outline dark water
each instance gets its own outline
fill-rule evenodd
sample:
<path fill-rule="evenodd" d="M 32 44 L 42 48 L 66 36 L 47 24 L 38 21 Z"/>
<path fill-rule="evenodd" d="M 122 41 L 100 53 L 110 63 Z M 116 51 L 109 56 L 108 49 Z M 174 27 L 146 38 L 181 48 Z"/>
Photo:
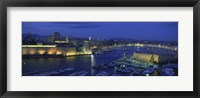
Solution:
<path fill-rule="evenodd" d="M 97 65 L 103 64 L 105 63 L 109 63 L 122 57 L 123 57 L 124 53 L 128 54 L 129 55 L 133 55 L 134 51 L 138 50 L 138 48 L 136 47 L 122 47 L 119 49 L 117 49 L 113 51 L 104 53 L 104 54 L 85 55 L 81 56 L 74 56 L 62 58 L 35 58 L 23 59 L 22 72 L 22 74 L 25 74 L 37 72 L 42 71 L 40 70 L 52 69 L 52 70 L 56 68 L 68 67 L 75 68 L 76 71 L 85 71 L 89 72 L 90 75 L 93 75 L 99 71 L 97 70 L 92 69 L 92 66 Z M 142 50 L 141 48 L 140 50 Z"/>
<path fill-rule="evenodd" d="M 108 64 L 123 57 L 124 55 L 128 55 L 132 56 L 135 51 L 144 52 L 148 48 L 142 47 L 131 47 L 125 46 L 127 47 L 123 47 L 112 49 L 110 49 L 114 51 L 105 52 L 102 54 L 85 55 L 79 56 L 75 56 L 59 58 L 32 58 L 22 59 L 22 75 L 25 76 L 43 76 L 47 75 L 60 76 L 66 76 L 71 75 L 75 76 L 84 75 L 95 76 L 93 75 L 110 76 L 110 75 L 117 76 L 124 76 L 135 75 L 133 72 L 129 73 L 130 72 L 126 72 L 124 73 L 122 69 L 120 73 L 119 66 L 104 68 L 95 68 L 95 66 L 103 64 Z M 170 76 L 174 75 L 177 76 L 178 74 L 178 64 L 174 64 L 165 66 L 163 65 L 159 65 L 160 67 L 153 71 L 154 72 L 148 75 L 154 76 L 163 75 Z M 149 68 L 142 71 L 143 72 L 136 75 L 146 75 L 151 68 L 150 66 Z M 66 71 L 66 69 L 70 68 L 74 69 L 71 71 Z M 138 71 L 141 69 L 136 69 L 133 71 Z M 156 51 L 156 48 L 152 50 Z M 173 72 L 174 70 L 175 74 Z"/>

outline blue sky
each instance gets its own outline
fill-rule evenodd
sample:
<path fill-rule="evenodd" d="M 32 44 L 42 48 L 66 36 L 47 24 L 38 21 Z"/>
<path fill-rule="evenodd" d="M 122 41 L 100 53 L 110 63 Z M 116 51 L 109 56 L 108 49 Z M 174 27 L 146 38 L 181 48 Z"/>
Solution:
<path fill-rule="evenodd" d="M 122 38 L 132 39 L 143 40 L 150 40 L 169 41 L 178 41 L 178 22 L 22 22 L 22 33 L 25 34 L 29 32 L 32 34 L 49 35 L 51 35 L 55 32 L 60 32 L 62 36 L 71 36 L 75 37 L 88 38 L 90 35 L 92 38 L 101 39 Z"/>

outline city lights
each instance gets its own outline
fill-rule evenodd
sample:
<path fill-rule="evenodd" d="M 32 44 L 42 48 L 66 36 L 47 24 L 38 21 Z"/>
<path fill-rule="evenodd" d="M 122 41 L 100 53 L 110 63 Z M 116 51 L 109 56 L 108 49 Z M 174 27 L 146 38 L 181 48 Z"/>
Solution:
<path fill-rule="evenodd" d="M 167 22 L 167 25 L 163 25 L 165 22 L 106 22 L 61 22 L 24 22 L 21 24 L 29 24 L 29 26 L 23 26 L 22 45 L 22 75 L 25 76 L 150 76 L 178 76 L 178 42 L 177 38 L 178 33 L 176 31 L 178 30 L 177 26 L 178 22 Z M 166 30 L 170 27 L 165 28 L 164 26 L 169 26 L 169 23 L 172 30 Z M 42 24 L 40 28 L 36 24 Z M 164 30 L 158 30 L 158 29 L 166 28 Z M 34 32 L 30 27 L 31 28 L 35 28 Z M 50 29 L 48 25 L 52 26 Z M 143 25 L 143 26 L 138 28 L 137 27 Z M 149 26 L 150 28 L 145 28 Z"/>
<path fill-rule="evenodd" d="M 38 53 L 42 55 L 45 53 L 45 50 L 39 50 Z"/>

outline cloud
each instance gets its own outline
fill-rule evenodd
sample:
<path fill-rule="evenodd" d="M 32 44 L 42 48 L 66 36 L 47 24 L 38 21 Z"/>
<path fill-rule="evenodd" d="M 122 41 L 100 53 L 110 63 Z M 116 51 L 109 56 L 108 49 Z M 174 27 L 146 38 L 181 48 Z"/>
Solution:
<path fill-rule="evenodd" d="M 60 26 L 61 26 L 69 28 L 97 28 L 103 26 L 103 23 L 98 23 L 98 24 L 94 22 L 51 22 L 51 24 L 55 26 L 55 25 Z"/>

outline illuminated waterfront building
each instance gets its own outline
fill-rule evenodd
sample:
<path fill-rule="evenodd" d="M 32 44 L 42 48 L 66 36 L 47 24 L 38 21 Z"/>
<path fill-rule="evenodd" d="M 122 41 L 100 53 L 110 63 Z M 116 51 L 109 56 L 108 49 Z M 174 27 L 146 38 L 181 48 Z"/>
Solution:
<path fill-rule="evenodd" d="M 75 47 L 68 47 L 67 50 L 66 56 L 72 56 L 76 55 L 77 50 L 76 49 Z"/>
<path fill-rule="evenodd" d="M 136 42 L 135 46 L 140 46 L 141 47 L 145 45 L 138 43 L 137 43 Z"/>
<path fill-rule="evenodd" d="M 92 54 L 91 51 L 77 51 L 76 47 L 58 47 L 55 45 L 22 45 L 22 55 L 25 56 L 27 55 L 32 56 L 47 56 L 47 55 L 51 57 L 51 55 L 55 55 L 54 56 L 58 55 L 69 56 L 84 55 L 88 55 Z"/>
<path fill-rule="evenodd" d="M 148 53 L 144 53 L 134 52 L 133 59 L 134 59 L 138 61 L 146 62 L 153 63 L 164 63 L 171 62 L 172 60 L 172 62 L 176 60 L 177 58 L 177 56 L 176 55 L 162 54 Z"/>
<path fill-rule="evenodd" d="M 52 55 L 55 51 L 57 51 L 56 45 L 43 45 L 39 44 L 37 45 L 22 45 L 22 55 L 42 55 L 46 53 L 47 54 L 51 53 Z M 53 49 L 54 51 L 54 52 L 52 51 Z"/>
<path fill-rule="evenodd" d="M 144 62 L 157 63 L 159 63 L 159 55 L 154 54 L 140 53 L 135 52 L 133 56 L 133 59 Z"/>

